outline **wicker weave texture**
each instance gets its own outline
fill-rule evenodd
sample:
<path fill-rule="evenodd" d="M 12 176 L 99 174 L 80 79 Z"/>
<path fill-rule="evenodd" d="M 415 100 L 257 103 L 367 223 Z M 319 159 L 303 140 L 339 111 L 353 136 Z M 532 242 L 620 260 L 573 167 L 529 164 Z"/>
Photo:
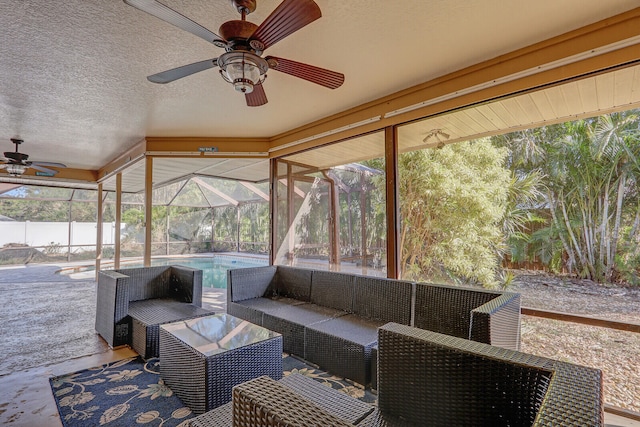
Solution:
<path fill-rule="evenodd" d="M 167 384 L 195 414 L 201 414 L 231 401 L 231 390 L 233 386 L 263 375 L 267 375 L 275 379 L 281 379 L 283 370 L 282 363 L 282 337 L 278 336 L 250 345 L 208 356 L 194 349 L 160 326 L 160 359 L 161 375 Z"/>
<path fill-rule="evenodd" d="M 170 272 L 170 285 L 169 296 L 178 301 L 190 303 L 198 307 L 202 307 L 202 286 L 203 270 L 191 268 L 186 266 L 172 265 Z"/>
<path fill-rule="evenodd" d="M 293 373 L 278 381 L 295 393 L 309 401 L 328 413 L 344 421 L 355 425 L 362 421 L 367 415 L 373 412 L 373 406 L 324 385 L 318 381 L 302 375 Z M 191 425 L 195 427 L 232 427 L 232 403 L 230 402 L 197 417 L 192 420 Z"/>
<path fill-rule="evenodd" d="M 307 302 L 311 301 L 311 282 L 312 270 L 291 267 L 283 266 L 278 266 L 274 280 L 275 284 L 274 290 L 280 295 L 285 296 Z"/>
<path fill-rule="evenodd" d="M 354 281 L 353 312 L 365 318 L 379 320 L 385 322 L 394 322 L 409 325 L 411 321 L 412 299 L 415 283 L 403 281 L 362 276 L 355 276 Z"/>
<path fill-rule="evenodd" d="M 602 422 L 601 372 L 595 370 L 568 364 L 402 325 L 390 323 L 379 329 L 379 359 L 378 386 L 380 414 L 375 415 L 377 419 L 400 419 L 421 425 L 496 425 L 527 426 L 534 425 L 599 426 Z M 571 370 L 572 378 L 564 373 L 565 368 Z"/>
<path fill-rule="evenodd" d="M 267 294 L 276 272 L 276 266 L 264 266 L 262 267 L 253 267 L 237 269 L 230 269 L 227 273 L 227 302 L 236 302 L 264 296 Z"/>
<path fill-rule="evenodd" d="M 459 287 L 418 283 L 416 287 L 415 315 L 414 326 L 418 328 L 425 329 L 461 338 L 470 339 L 471 311 L 499 296 L 500 294 L 467 289 Z"/>
<path fill-rule="evenodd" d="M 129 314 L 130 303 L 147 300 L 169 298 L 190 306 L 192 301 L 196 307 L 201 307 L 202 293 L 202 271 L 180 266 L 160 266 L 102 271 L 98 275 L 96 310 L 96 330 L 112 348 L 120 345 L 132 345 L 132 320 Z"/>
<path fill-rule="evenodd" d="M 520 346 L 521 308 L 520 295 L 512 293 L 504 293 L 472 311 L 470 330 L 470 339 L 480 342 L 488 343 L 492 345 L 519 351 Z"/>
<path fill-rule="evenodd" d="M 355 276 L 348 274 L 317 270 L 312 272 L 311 283 L 311 302 L 319 305 L 336 309 L 348 312 L 353 312 L 353 285 Z"/>
<path fill-rule="evenodd" d="M 96 318 L 95 329 L 112 348 L 124 345 L 130 344 L 130 318 L 128 317 L 129 295 L 127 281 L 128 277 L 114 271 L 105 271 L 98 274 L 97 294 L 96 305 Z"/>
<path fill-rule="evenodd" d="M 352 425 L 327 412 L 280 383 L 268 377 L 260 377 L 234 387 L 232 404 L 233 410 L 233 427 L 246 427 L 269 426 L 277 427 L 310 426 L 324 427 L 329 426 L 341 427 L 351 426 Z"/>
<path fill-rule="evenodd" d="M 132 320 L 132 340 L 131 345 L 134 350 L 144 358 L 158 357 L 159 353 L 159 325 L 166 323 L 209 315 L 214 313 L 209 310 L 203 309 L 194 305 L 185 303 L 170 299 L 153 299 L 149 300 L 131 302 L 129 309 Z"/>
<path fill-rule="evenodd" d="M 202 354 L 193 349 L 164 329 L 160 327 L 160 341 L 159 345 L 160 357 L 160 374 L 166 385 L 196 414 L 201 414 L 207 410 L 206 395 L 206 388 L 207 384 L 205 375 L 206 361 Z"/>
<path fill-rule="evenodd" d="M 283 334 L 283 348 L 285 352 L 294 354 L 304 357 L 305 339 L 305 330 L 306 326 L 345 315 L 345 312 L 320 306 L 313 304 L 306 304 L 302 305 L 287 305 L 272 311 L 265 311 L 263 314 L 263 326 L 268 329 Z"/>
<path fill-rule="evenodd" d="M 231 400 L 231 391 L 232 387 L 260 376 L 266 375 L 276 380 L 280 379 L 283 373 L 282 354 L 282 337 L 278 336 L 270 339 L 213 356 L 208 357 L 205 374 L 207 379 L 206 393 L 207 411 Z"/>
<path fill-rule="evenodd" d="M 371 376 L 371 349 L 377 340 L 377 327 L 381 326 L 383 322 L 369 321 L 354 315 L 349 315 L 307 326 L 305 330 L 305 359 L 336 375 L 348 378 L 364 386 L 369 384 Z"/>

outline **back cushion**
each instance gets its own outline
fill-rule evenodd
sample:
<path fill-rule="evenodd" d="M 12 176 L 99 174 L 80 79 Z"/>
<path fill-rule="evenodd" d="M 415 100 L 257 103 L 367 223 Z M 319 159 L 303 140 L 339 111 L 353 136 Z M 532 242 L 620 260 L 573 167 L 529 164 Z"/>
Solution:
<path fill-rule="evenodd" d="M 499 296 L 499 294 L 461 287 L 426 284 L 416 284 L 415 320 L 413 325 L 419 328 L 467 339 L 470 339 L 470 333 L 471 311 L 476 308 Z"/>
<path fill-rule="evenodd" d="M 406 325 L 410 325 L 411 315 L 412 291 L 414 284 L 410 282 L 379 278 L 362 276 L 356 276 L 354 280 L 354 293 L 353 312 L 358 315 L 368 318 L 388 322 L 394 322 Z"/>
<path fill-rule="evenodd" d="M 241 301 L 254 298 L 262 297 L 269 292 L 269 288 L 272 283 L 276 270 L 274 266 L 266 266 L 262 267 L 254 267 L 235 269 L 231 269 L 227 271 L 227 295 L 228 301 L 233 302 Z"/>
<path fill-rule="evenodd" d="M 326 307 L 352 312 L 354 281 L 355 276 L 346 274 L 326 271 L 316 271 L 314 270 L 312 274 L 311 287 L 311 302 Z"/>
<path fill-rule="evenodd" d="M 156 266 L 154 267 L 128 268 L 116 270 L 119 273 L 128 276 L 127 283 L 129 290 L 129 301 L 134 301 L 167 297 L 170 289 L 170 267 L 166 266 Z"/>
<path fill-rule="evenodd" d="M 283 266 L 278 266 L 277 269 L 274 280 L 273 290 L 279 295 L 285 296 L 303 301 L 310 301 L 311 287 L 311 282 L 312 270 Z"/>
<path fill-rule="evenodd" d="M 407 336 L 399 325 L 389 324 L 379 329 L 378 354 L 379 360 L 378 375 L 378 406 L 383 413 L 404 418 L 411 425 L 432 425 L 531 426 L 546 395 L 553 372 L 525 364 L 530 356 L 513 352 L 505 354 L 503 349 L 496 349 L 486 345 L 458 339 L 424 330 L 409 331 Z"/>

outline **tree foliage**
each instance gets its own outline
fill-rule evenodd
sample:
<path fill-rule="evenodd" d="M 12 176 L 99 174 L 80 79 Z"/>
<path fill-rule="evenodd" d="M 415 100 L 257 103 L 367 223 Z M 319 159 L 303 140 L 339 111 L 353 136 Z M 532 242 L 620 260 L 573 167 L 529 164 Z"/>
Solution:
<path fill-rule="evenodd" d="M 536 256 L 552 269 L 562 268 L 581 277 L 608 283 L 634 274 L 638 266 L 633 261 L 638 256 L 628 253 L 637 241 L 636 226 L 640 221 L 638 190 L 638 177 L 640 173 L 640 139 L 638 111 L 632 110 L 508 134 L 494 139 L 496 143 L 509 147 L 515 157 L 511 167 L 515 174 L 537 174 L 544 177 L 544 184 L 541 188 L 539 212 L 548 212 L 548 221 L 545 227 L 531 234 L 525 250 L 531 256 Z"/>
<path fill-rule="evenodd" d="M 401 228 L 400 232 L 402 277 L 406 279 L 436 280 L 449 279 L 474 281 L 489 287 L 496 286 L 496 269 L 503 244 L 502 225 L 508 198 L 507 189 L 510 177 L 504 163 L 508 153 L 505 148 L 495 148 L 487 139 L 448 145 L 441 149 L 427 149 L 405 153 L 399 156 Z"/>

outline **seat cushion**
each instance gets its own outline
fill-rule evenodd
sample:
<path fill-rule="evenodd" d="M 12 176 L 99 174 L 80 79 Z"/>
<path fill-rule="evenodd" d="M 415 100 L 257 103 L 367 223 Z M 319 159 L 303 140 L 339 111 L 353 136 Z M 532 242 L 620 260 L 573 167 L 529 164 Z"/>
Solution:
<path fill-rule="evenodd" d="M 244 300 L 236 302 L 227 302 L 227 313 L 237 317 L 241 318 L 258 325 L 263 326 L 263 313 L 268 312 L 272 312 L 287 306 L 305 304 L 305 302 L 290 298 L 277 296 L 272 298 L 261 297 Z"/>
<path fill-rule="evenodd" d="M 131 317 L 146 325 L 161 324 L 214 313 L 212 311 L 198 307 L 189 303 L 182 302 L 171 299 L 150 299 L 140 301 L 130 302 L 128 312 Z"/>
<path fill-rule="evenodd" d="M 355 315 L 348 315 L 309 325 L 305 329 L 305 359 L 336 375 L 351 379 L 365 386 L 369 384 L 371 376 L 371 350 L 377 341 L 377 328 L 382 326 L 384 322 L 364 319 Z"/>
<path fill-rule="evenodd" d="M 288 353 L 292 353 L 304 357 L 304 330 L 305 326 L 339 317 L 347 314 L 346 312 L 316 305 L 317 304 L 305 304 L 301 305 L 288 305 L 275 309 L 263 312 L 263 326 L 266 328 L 282 334 L 283 336 L 283 350 Z"/>
<path fill-rule="evenodd" d="M 131 347 L 145 359 L 159 356 L 159 325 L 161 324 L 214 314 L 212 311 L 198 307 L 189 303 L 180 302 L 172 299 L 152 299 L 132 302 L 129 304 L 129 314 L 132 319 Z"/>

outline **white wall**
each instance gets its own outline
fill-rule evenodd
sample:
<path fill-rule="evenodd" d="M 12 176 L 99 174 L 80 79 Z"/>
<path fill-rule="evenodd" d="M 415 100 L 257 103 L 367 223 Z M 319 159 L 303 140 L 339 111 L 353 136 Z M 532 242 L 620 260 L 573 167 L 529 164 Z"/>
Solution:
<path fill-rule="evenodd" d="M 65 246 L 69 244 L 69 235 L 71 235 L 71 245 L 96 245 L 96 223 L 74 222 L 69 223 L 63 222 L 34 222 L 0 221 L 0 247 L 8 243 L 17 243 L 26 244 L 30 246 L 46 246 L 52 243 Z M 105 222 L 103 225 L 103 244 L 113 244 L 115 240 L 115 222 Z M 71 234 L 69 234 L 69 225 L 71 225 Z"/>

